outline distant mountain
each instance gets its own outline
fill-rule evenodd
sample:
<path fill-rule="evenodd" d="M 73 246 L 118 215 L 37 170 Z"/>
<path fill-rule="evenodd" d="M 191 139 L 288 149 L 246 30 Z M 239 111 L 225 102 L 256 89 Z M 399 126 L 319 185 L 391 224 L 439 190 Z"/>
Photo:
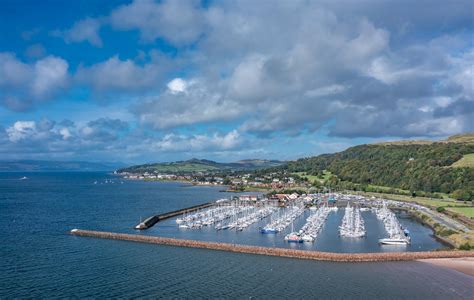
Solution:
<path fill-rule="evenodd" d="M 250 159 L 229 163 L 221 163 L 209 160 L 192 158 L 190 160 L 165 163 L 154 163 L 132 166 L 125 168 L 119 169 L 118 172 L 142 173 L 146 172 L 153 173 L 151 172 L 166 173 L 194 173 L 203 172 L 232 171 L 236 171 L 251 170 L 274 167 L 284 164 L 284 162 L 275 160 L 268 160 Z"/>
<path fill-rule="evenodd" d="M 114 170 L 122 165 L 117 164 L 107 163 L 98 163 L 79 161 L 53 161 L 31 160 L 16 160 L 14 161 L 0 161 L 0 172 L 30 171 L 110 171 Z"/>

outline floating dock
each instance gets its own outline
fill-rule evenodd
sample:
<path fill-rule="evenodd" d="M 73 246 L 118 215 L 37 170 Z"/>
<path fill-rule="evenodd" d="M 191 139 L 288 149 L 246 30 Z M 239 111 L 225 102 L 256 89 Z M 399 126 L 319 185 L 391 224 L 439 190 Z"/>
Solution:
<path fill-rule="evenodd" d="M 180 215 L 185 213 L 189 213 L 194 211 L 212 206 L 216 203 L 214 202 L 210 202 L 206 203 L 189 207 L 161 214 L 152 216 L 148 218 L 141 222 L 133 228 L 140 230 L 144 230 L 150 228 L 160 221 Z"/>
<path fill-rule="evenodd" d="M 422 259 L 474 257 L 474 251 L 437 251 L 415 252 L 390 252 L 368 253 L 337 253 L 279 248 L 274 248 L 233 244 L 190 240 L 138 235 L 73 229 L 70 233 L 76 236 L 120 240 L 145 243 L 174 246 L 215 250 L 261 255 L 285 257 L 323 261 L 350 262 L 365 262 L 388 261 L 406 261 Z"/>

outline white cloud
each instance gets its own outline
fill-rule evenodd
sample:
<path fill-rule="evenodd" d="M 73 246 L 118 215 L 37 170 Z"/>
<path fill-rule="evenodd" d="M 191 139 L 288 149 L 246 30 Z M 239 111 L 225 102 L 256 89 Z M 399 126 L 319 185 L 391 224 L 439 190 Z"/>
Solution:
<path fill-rule="evenodd" d="M 120 90 L 127 91 L 140 90 L 146 88 L 152 87 L 163 72 L 161 66 L 154 62 L 142 65 L 138 65 L 131 59 L 122 60 L 116 55 L 107 60 L 93 65 L 89 67 L 80 67 L 76 75 L 77 80 L 81 83 L 85 83 L 91 86 L 97 91 Z"/>
<path fill-rule="evenodd" d="M 194 79 L 186 81 L 186 93 L 177 93 L 171 90 L 166 91 L 158 97 L 148 97 L 134 107 L 134 112 L 138 117 L 141 123 L 150 125 L 156 129 L 163 129 L 219 120 L 230 120 L 239 116 L 243 110 L 240 104 L 229 99 L 220 91 L 217 85 L 212 86 L 199 79 Z"/>
<path fill-rule="evenodd" d="M 34 79 L 32 85 L 32 91 L 35 96 L 42 97 L 49 94 L 51 91 L 56 90 L 60 88 L 64 88 L 67 82 L 68 70 L 68 64 L 65 60 L 55 57 L 49 56 L 36 62 L 34 66 Z"/>
<path fill-rule="evenodd" d="M 0 88 L 2 88 L 2 95 L 0 95 L 0 101 L 10 109 L 19 111 L 28 109 L 35 106 L 38 103 L 46 100 L 67 86 L 69 77 L 68 72 L 68 64 L 64 59 L 53 56 L 48 56 L 38 60 L 31 64 L 27 64 L 17 59 L 13 54 L 7 53 L 0 53 Z"/>
<path fill-rule="evenodd" d="M 214 151 L 229 150 L 235 149 L 243 143 L 241 136 L 236 129 L 225 134 L 214 133 L 213 135 L 193 135 L 189 136 L 183 135 L 169 134 L 165 135 L 162 139 L 157 141 L 152 144 L 154 149 L 158 151 L 178 151 L 182 152 L 191 151 L 206 151 L 210 150 Z"/>
<path fill-rule="evenodd" d="M 7 128 L 6 132 L 7 132 L 9 139 L 12 142 L 17 142 L 28 138 L 35 134 L 36 130 L 36 123 L 33 121 L 17 121 L 11 127 Z"/>
<path fill-rule="evenodd" d="M 103 47 L 102 39 L 100 38 L 99 31 L 102 23 L 99 19 L 87 18 L 75 23 L 70 29 L 63 31 L 56 30 L 52 32 L 52 36 L 57 36 L 63 38 L 67 43 L 80 42 L 86 41 L 94 46 L 99 47 Z"/>
<path fill-rule="evenodd" d="M 175 78 L 167 84 L 167 86 L 171 93 L 175 94 L 177 93 L 181 93 L 186 91 L 187 83 L 183 79 L 179 78 Z"/>
<path fill-rule="evenodd" d="M 110 18 L 110 23 L 114 28 L 122 30 L 131 30 L 136 29 L 140 30 L 142 39 L 149 42 L 161 37 L 176 45 L 183 45 L 191 43 L 197 40 L 203 31 L 203 23 L 202 12 L 199 8 L 199 1 L 192 0 L 190 1 L 179 1 L 165 0 L 159 3 L 152 0 L 134 0 L 131 4 L 120 6 L 111 13 Z"/>

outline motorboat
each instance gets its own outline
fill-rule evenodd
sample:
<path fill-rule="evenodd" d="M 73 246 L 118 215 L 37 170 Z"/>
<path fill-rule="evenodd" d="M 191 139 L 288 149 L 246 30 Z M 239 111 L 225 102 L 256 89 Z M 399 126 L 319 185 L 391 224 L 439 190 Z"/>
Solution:
<path fill-rule="evenodd" d="M 382 238 L 384 239 L 379 239 L 379 243 L 381 244 L 390 245 L 405 245 L 410 244 L 410 240 L 405 238 Z"/>

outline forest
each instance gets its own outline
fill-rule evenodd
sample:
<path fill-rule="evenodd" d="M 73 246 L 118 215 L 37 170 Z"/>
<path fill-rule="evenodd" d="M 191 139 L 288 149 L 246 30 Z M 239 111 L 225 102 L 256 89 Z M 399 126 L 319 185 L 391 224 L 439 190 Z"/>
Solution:
<path fill-rule="evenodd" d="M 474 188 L 474 167 L 454 167 L 453 164 L 467 154 L 474 153 L 474 143 L 452 143 L 440 142 L 428 144 L 383 144 L 361 145 L 353 147 L 341 152 L 300 159 L 288 163 L 283 166 L 271 169 L 270 171 L 285 171 L 289 173 L 300 172 L 305 172 L 310 175 L 321 175 L 325 169 L 338 177 L 335 183 L 340 182 L 391 187 L 412 191 L 422 191 L 428 193 L 445 193 L 461 200 L 472 200 Z"/>

